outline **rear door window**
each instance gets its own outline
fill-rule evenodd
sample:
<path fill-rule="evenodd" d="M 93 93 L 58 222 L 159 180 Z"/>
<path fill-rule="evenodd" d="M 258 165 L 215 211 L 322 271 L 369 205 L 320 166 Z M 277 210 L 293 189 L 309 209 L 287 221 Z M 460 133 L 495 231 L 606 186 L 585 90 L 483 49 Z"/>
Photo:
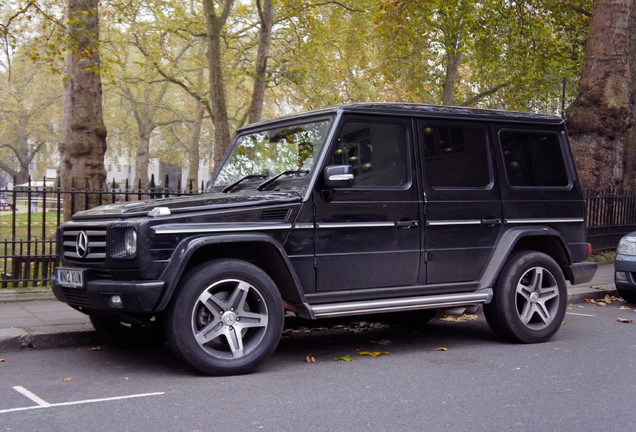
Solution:
<path fill-rule="evenodd" d="M 506 174 L 508 182 L 511 186 L 520 187 L 567 187 L 570 183 L 558 134 L 553 132 L 502 130 L 499 135 L 502 149 Z"/>
<path fill-rule="evenodd" d="M 419 121 L 419 131 L 421 143 L 424 153 L 425 173 L 427 184 L 434 188 L 486 188 L 491 184 L 490 167 L 487 141 L 485 132 L 481 128 L 464 125 L 437 125 L 426 122 Z"/>

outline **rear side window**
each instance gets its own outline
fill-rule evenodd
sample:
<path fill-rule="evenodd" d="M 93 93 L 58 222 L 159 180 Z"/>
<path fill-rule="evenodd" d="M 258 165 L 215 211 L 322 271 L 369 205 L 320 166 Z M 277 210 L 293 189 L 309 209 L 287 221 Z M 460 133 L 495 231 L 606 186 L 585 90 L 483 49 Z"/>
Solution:
<path fill-rule="evenodd" d="M 467 126 L 454 126 L 436 125 L 421 121 L 419 125 L 420 144 L 424 151 L 426 179 L 429 186 L 436 188 L 486 188 L 491 184 L 486 134 L 483 129 Z"/>
<path fill-rule="evenodd" d="M 507 178 L 510 186 L 543 187 L 565 187 L 569 185 L 569 180 L 566 168 L 558 134 L 549 132 L 519 131 L 507 131 L 503 130 L 499 135 L 503 153 Z"/>

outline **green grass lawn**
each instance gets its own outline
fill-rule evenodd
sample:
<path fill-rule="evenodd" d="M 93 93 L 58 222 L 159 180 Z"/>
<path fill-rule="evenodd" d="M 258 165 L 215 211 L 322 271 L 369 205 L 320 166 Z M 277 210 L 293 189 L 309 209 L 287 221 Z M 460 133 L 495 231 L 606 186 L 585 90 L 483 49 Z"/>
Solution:
<path fill-rule="evenodd" d="M 45 213 L 41 211 L 32 212 L 30 222 L 30 236 L 29 233 L 29 214 L 25 211 L 18 211 L 15 216 L 15 239 L 20 239 L 25 240 L 30 239 L 47 239 L 54 237 L 58 221 L 58 216 L 56 211 L 48 211 Z M 2 211 L 0 214 L 0 240 L 11 239 L 13 236 L 14 220 L 12 211 Z M 64 216 L 60 213 L 60 222 L 64 222 Z M 19 206 L 18 210 L 23 210 Z"/>
<path fill-rule="evenodd" d="M 46 267 L 42 263 L 42 256 L 51 253 L 49 244 L 38 243 L 36 252 L 36 246 L 33 242 L 29 253 L 27 243 L 15 243 L 11 241 L 29 241 L 54 240 L 58 221 L 57 211 L 49 211 L 45 213 L 40 210 L 29 214 L 24 206 L 19 206 L 14 218 L 13 211 L 0 211 L 0 277 L 0 288 L 22 288 L 48 285 L 48 278 L 50 277 L 53 265 L 49 263 Z M 28 266 L 29 274 L 13 275 L 17 270 L 11 257 L 14 253 L 18 255 L 28 255 L 32 257 L 36 255 L 40 257 L 21 265 L 22 273 L 26 271 L 24 266 Z M 27 276 L 32 281 L 26 282 L 11 282 L 12 279 L 22 279 Z M 63 222 L 63 215 L 60 215 L 60 222 Z"/>

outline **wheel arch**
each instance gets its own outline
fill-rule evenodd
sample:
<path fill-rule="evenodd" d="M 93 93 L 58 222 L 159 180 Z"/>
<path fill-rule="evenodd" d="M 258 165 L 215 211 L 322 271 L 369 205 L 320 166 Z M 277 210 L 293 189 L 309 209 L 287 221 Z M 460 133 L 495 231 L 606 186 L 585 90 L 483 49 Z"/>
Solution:
<path fill-rule="evenodd" d="M 232 235 L 228 236 L 208 237 L 189 239 L 185 240 L 177 247 L 169 265 L 164 271 L 166 285 L 164 291 L 157 305 L 156 310 L 160 311 L 165 309 L 174 295 L 180 279 L 192 268 L 204 262 L 222 259 L 237 259 L 252 263 L 260 268 L 270 276 L 278 288 L 284 301 L 297 309 L 301 314 L 304 307 L 304 297 L 300 283 L 284 250 L 277 241 L 266 235 Z"/>
<path fill-rule="evenodd" d="M 549 227 L 533 227 L 519 227 L 508 230 L 499 239 L 488 264 L 483 274 L 481 288 L 490 288 L 494 286 L 502 270 L 511 256 L 521 251 L 535 251 L 543 253 L 555 260 L 566 276 L 570 273 L 565 270 L 572 262 L 572 257 L 565 241 L 559 232 Z"/>

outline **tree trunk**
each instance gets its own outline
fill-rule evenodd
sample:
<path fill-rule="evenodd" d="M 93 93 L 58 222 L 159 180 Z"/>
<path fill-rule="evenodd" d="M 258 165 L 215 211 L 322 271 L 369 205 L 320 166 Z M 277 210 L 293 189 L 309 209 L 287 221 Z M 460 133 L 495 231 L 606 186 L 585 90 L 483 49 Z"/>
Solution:
<path fill-rule="evenodd" d="M 634 32 L 635 19 L 634 0 L 595 0 L 585 53 L 585 59 L 577 98 L 568 110 L 568 125 L 574 154 L 583 188 L 597 190 L 623 186 L 629 190 L 634 190 L 636 178 L 632 175 L 635 163 L 634 102 L 635 93 L 633 72 L 635 55 Z"/>
<path fill-rule="evenodd" d="M 143 188 L 147 188 L 150 181 L 148 175 L 148 171 L 150 160 L 150 136 L 154 126 L 150 128 L 142 124 L 138 124 L 139 132 L 139 147 L 136 155 L 135 168 L 136 178 L 134 182 L 135 185 L 141 184 Z"/>
<path fill-rule="evenodd" d="M 63 112 L 61 141 L 59 148 L 61 158 L 60 173 L 63 190 L 70 190 L 74 179 L 75 188 L 97 190 L 105 186 L 106 171 L 104 165 L 104 156 L 106 149 L 106 131 L 102 114 L 102 95 L 98 43 L 99 39 L 98 18 L 98 0 L 68 0 L 68 13 L 69 17 L 68 34 L 70 48 L 66 58 L 66 76 L 63 89 Z M 85 195 L 78 193 L 75 197 L 75 209 L 71 208 L 71 199 L 65 199 L 64 208 L 66 219 L 70 218 L 72 212 L 96 206 L 99 202 L 98 194 L 90 195 L 87 203 Z"/>
<path fill-rule="evenodd" d="M 207 55 L 209 74 L 209 82 L 214 130 L 214 144 L 212 165 L 211 169 L 215 169 L 220 163 L 230 144 L 230 134 L 229 121 L 227 111 L 222 62 L 221 38 L 224 27 L 234 3 L 234 0 L 224 0 L 221 14 L 217 15 L 214 0 L 202 0 L 207 28 L 207 38 L 208 46 Z"/>
<path fill-rule="evenodd" d="M 198 181 L 198 172 L 200 161 L 200 138 L 203 119 L 206 110 L 203 104 L 198 103 L 193 124 L 190 130 L 190 134 L 188 146 L 188 170 L 187 181 L 183 188 L 185 190 L 189 190 L 190 184 L 192 181 L 193 188 L 193 192 L 198 192 L 199 188 Z"/>
<path fill-rule="evenodd" d="M 252 96 L 249 112 L 249 122 L 252 123 L 260 121 L 262 116 L 262 110 L 265 92 L 267 85 L 267 65 L 271 41 L 271 34 L 274 18 L 274 10 L 272 0 L 265 0 L 261 6 L 261 0 L 256 0 L 259 15 L 260 25 L 254 82 Z"/>
<path fill-rule="evenodd" d="M 445 73 L 445 79 L 443 85 L 442 105 L 454 105 L 454 96 L 455 84 L 457 80 L 458 71 L 462 60 L 462 54 L 457 47 L 451 52 L 446 52 L 447 62 Z M 459 45 L 458 41 L 455 45 Z"/>

